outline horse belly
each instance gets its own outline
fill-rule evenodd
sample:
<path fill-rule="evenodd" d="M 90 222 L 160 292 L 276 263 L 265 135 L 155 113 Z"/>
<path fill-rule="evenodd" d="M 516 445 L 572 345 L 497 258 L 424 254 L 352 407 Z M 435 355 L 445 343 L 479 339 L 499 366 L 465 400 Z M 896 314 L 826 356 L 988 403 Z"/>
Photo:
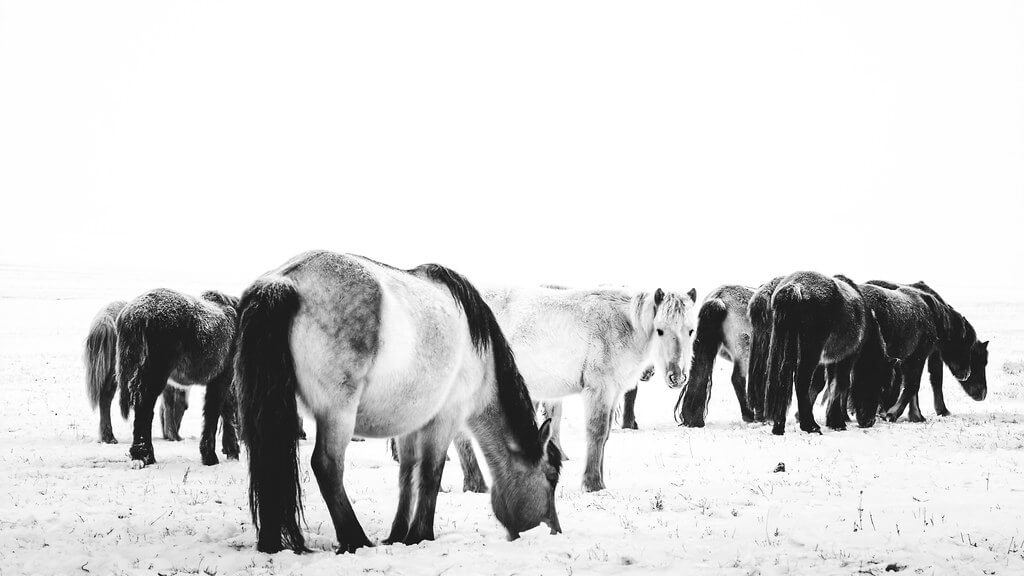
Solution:
<path fill-rule="evenodd" d="M 470 343 L 465 319 L 447 302 L 427 298 L 408 301 L 385 297 L 381 318 L 380 347 L 371 369 L 367 372 L 357 414 L 356 435 L 380 438 L 398 436 L 417 430 L 426 424 L 453 399 L 453 389 L 465 364 L 479 363 Z"/>
<path fill-rule="evenodd" d="M 582 351 L 573 349 L 564 343 L 550 342 L 527 343 L 513 343 L 512 348 L 515 355 L 517 365 L 523 377 L 532 398 L 536 400 L 554 399 L 582 392 L 582 373 L 585 356 Z"/>

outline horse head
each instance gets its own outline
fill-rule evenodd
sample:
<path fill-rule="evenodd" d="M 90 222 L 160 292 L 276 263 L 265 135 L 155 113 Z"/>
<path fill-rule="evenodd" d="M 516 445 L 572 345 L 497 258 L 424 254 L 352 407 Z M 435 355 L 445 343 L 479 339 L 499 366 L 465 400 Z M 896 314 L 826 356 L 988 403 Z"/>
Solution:
<path fill-rule="evenodd" d="M 540 427 L 538 434 L 541 445 L 541 456 L 536 462 L 520 453 L 509 464 L 511 468 L 498 472 L 515 481 L 505 483 L 497 478 L 491 489 L 492 507 L 498 519 L 506 529 L 510 540 L 516 540 L 521 532 L 529 530 L 543 523 L 548 525 L 552 534 L 562 533 L 555 506 L 555 491 L 560 475 L 562 456 L 556 444 L 551 441 L 551 420 L 547 419 Z"/>
<path fill-rule="evenodd" d="M 692 289 L 684 295 L 664 291 L 659 287 L 655 292 L 641 294 L 634 298 L 635 322 L 641 332 L 653 345 L 654 361 L 662 370 L 665 375 L 667 385 L 671 388 L 678 388 L 685 383 L 691 357 L 691 347 L 690 342 L 695 326 L 691 312 L 695 305 L 696 291 Z"/>
<path fill-rule="evenodd" d="M 926 293 L 923 297 L 935 316 L 939 348 L 944 362 L 969 396 L 976 401 L 984 400 L 987 396 L 987 386 L 986 369 L 988 361 L 988 341 L 981 342 L 969 321 L 936 296 Z"/>

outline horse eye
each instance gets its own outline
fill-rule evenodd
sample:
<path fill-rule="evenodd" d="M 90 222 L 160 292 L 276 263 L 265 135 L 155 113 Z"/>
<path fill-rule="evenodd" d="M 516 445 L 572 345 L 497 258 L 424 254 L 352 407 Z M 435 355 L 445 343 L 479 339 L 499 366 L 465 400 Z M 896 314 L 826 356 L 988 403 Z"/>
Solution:
<path fill-rule="evenodd" d="M 663 330 L 661 329 L 657 329 L 657 335 L 659 336 L 663 336 Z"/>
<path fill-rule="evenodd" d="M 691 336 L 693 335 L 694 331 L 693 329 L 690 329 L 688 335 Z"/>

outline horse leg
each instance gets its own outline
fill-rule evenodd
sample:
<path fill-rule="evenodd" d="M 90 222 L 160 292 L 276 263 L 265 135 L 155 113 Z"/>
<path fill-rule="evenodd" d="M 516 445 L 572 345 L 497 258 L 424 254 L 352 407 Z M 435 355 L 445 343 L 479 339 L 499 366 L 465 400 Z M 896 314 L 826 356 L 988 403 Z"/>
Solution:
<path fill-rule="evenodd" d="M 200 450 L 202 462 L 206 466 L 219 464 L 219 460 L 216 454 L 215 445 L 217 428 L 225 398 L 233 376 L 233 372 L 230 368 L 207 383 L 203 411 L 204 422 L 200 444 Z"/>
<path fill-rule="evenodd" d="M 916 355 L 909 358 L 902 363 L 903 381 L 903 388 L 897 403 L 887 411 L 886 418 L 891 422 L 896 422 L 913 398 L 918 394 L 920 387 L 920 382 L 922 375 L 926 358 L 920 355 Z"/>
<path fill-rule="evenodd" d="M 916 395 L 910 400 L 908 417 L 911 422 L 925 422 L 926 420 L 921 412 L 918 395 Z"/>
<path fill-rule="evenodd" d="M 828 366 L 827 369 L 831 386 L 831 392 L 828 398 L 826 421 L 826 426 L 834 430 L 846 430 L 848 419 L 848 409 L 847 398 L 851 385 L 851 373 L 853 366 L 853 360 L 848 358 Z"/>
<path fill-rule="evenodd" d="M 454 442 L 462 468 L 464 480 L 463 492 L 469 492 L 484 493 L 488 490 L 486 481 L 483 476 L 474 452 L 471 440 L 466 433 L 463 431 L 457 434 Z"/>
<path fill-rule="evenodd" d="M 605 486 L 603 479 L 603 461 L 605 446 L 607 442 L 611 425 L 612 407 L 607 394 L 603 389 L 585 387 L 583 392 L 584 404 L 584 414 L 587 424 L 587 458 L 583 481 L 583 491 L 592 492 L 603 490 Z"/>
<path fill-rule="evenodd" d="M 143 373 L 140 381 L 134 406 L 133 443 L 129 451 L 133 468 L 141 468 L 156 462 L 151 437 L 155 403 L 166 385 L 169 374 L 165 371 L 155 369 L 151 366 L 143 366 L 141 369 Z"/>
<path fill-rule="evenodd" d="M 240 451 L 237 434 L 238 420 L 237 413 L 237 397 L 232 386 L 229 383 L 222 405 L 221 412 L 222 434 L 222 450 L 228 460 L 238 460 Z"/>
<path fill-rule="evenodd" d="M 563 462 L 569 459 L 560 442 L 560 428 L 562 416 L 562 400 L 540 402 L 545 415 L 551 420 L 551 429 L 552 433 L 551 440 L 560 451 Z"/>
<path fill-rule="evenodd" d="M 746 382 L 747 384 L 746 372 L 739 362 L 734 362 L 731 379 L 734 390 L 741 409 L 741 418 L 746 423 L 750 423 L 754 422 L 754 415 L 748 406 L 746 391 Z"/>
<path fill-rule="evenodd" d="M 116 444 L 117 441 L 113 434 L 110 413 L 110 408 L 115 393 L 117 389 L 117 383 L 112 372 L 105 381 L 101 390 L 99 403 L 100 417 L 99 433 L 101 443 Z"/>
<path fill-rule="evenodd" d="M 382 543 L 388 545 L 399 542 L 403 542 L 408 534 L 411 517 L 412 504 L 413 474 L 416 462 L 417 431 L 398 438 L 393 438 L 389 440 L 393 456 L 399 463 L 399 501 L 390 534 Z"/>
<path fill-rule="evenodd" d="M 439 415 L 417 433 L 419 462 L 416 468 L 418 475 L 416 503 L 409 529 L 403 543 L 413 545 L 421 542 L 434 540 L 434 521 L 437 496 L 440 488 L 447 451 L 456 433 L 458 420 L 449 414 Z"/>
<path fill-rule="evenodd" d="M 930 379 L 931 386 L 933 390 L 934 404 L 937 416 L 949 416 L 950 413 L 945 404 L 942 387 L 943 386 L 944 368 L 941 355 L 937 350 L 929 356 L 927 365 Z"/>
<path fill-rule="evenodd" d="M 181 441 L 180 430 L 180 426 L 184 411 L 187 406 L 187 400 L 185 391 L 179 389 L 174 386 L 167 386 L 162 393 L 162 402 L 160 412 L 160 419 L 163 436 L 166 440 L 173 441 Z"/>
<path fill-rule="evenodd" d="M 624 396 L 622 423 L 622 428 L 636 430 L 638 427 L 635 416 L 635 404 L 638 388 L 637 386 L 626 392 Z"/>
<path fill-rule="evenodd" d="M 372 546 L 356 517 L 344 487 L 345 452 L 354 430 L 358 400 L 352 400 L 341 410 L 332 412 L 330 418 L 317 417 L 317 431 L 312 459 L 312 468 L 334 524 L 339 545 L 338 553 L 352 552 L 359 548 Z M 414 457 L 404 459 L 412 466 Z"/>
<path fill-rule="evenodd" d="M 818 366 L 824 341 L 815 334 L 800 334 L 800 348 L 799 359 L 797 367 L 795 387 L 798 406 L 801 430 L 808 433 L 820 433 L 820 426 L 814 421 L 813 410 L 810 394 L 810 388 L 814 373 Z"/>

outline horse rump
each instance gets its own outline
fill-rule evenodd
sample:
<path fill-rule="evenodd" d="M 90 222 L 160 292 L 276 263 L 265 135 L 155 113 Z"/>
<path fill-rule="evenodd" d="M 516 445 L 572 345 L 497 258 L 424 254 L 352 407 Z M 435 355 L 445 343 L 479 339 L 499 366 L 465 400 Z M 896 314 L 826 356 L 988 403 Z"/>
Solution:
<path fill-rule="evenodd" d="M 290 326 L 299 307 L 299 295 L 294 284 L 285 277 L 260 279 L 247 289 L 241 300 L 235 372 L 242 436 L 248 447 L 250 484 L 249 497 L 250 510 L 258 535 L 257 550 L 272 553 L 288 548 L 296 552 L 308 551 L 299 525 L 302 514 L 302 500 L 298 463 L 298 442 L 299 420 L 297 410 L 295 369 L 289 343 Z"/>

